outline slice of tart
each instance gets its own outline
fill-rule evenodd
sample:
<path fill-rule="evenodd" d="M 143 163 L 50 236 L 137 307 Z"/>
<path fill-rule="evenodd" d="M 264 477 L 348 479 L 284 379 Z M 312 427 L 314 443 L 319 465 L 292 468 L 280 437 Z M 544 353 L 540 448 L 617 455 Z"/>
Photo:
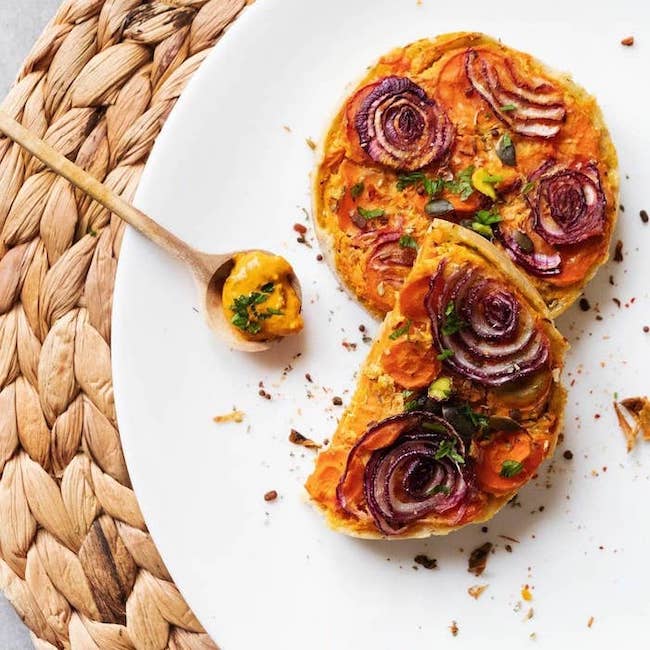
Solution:
<path fill-rule="evenodd" d="M 306 482 L 307 491 L 333 528 L 354 536 L 404 538 L 444 534 L 464 525 L 489 520 L 536 472 L 542 461 L 553 453 L 561 426 L 565 392 L 559 380 L 567 344 L 550 321 L 546 304 L 509 258 L 479 235 L 452 223 L 435 220 L 421 242 L 420 250 L 393 310 L 388 313 L 360 373 L 357 388 L 330 444 L 317 458 L 315 470 Z"/>

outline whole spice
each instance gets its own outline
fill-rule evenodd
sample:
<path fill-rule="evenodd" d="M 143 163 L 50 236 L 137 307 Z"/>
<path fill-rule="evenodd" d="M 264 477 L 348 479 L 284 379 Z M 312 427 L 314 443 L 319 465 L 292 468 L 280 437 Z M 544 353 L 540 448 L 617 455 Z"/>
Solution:
<path fill-rule="evenodd" d="M 628 47 L 634 45 L 634 38 L 633 36 L 630 36 L 626 37 L 621 40 L 621 44 Z"/>
<path fill-rule="evenodd" d="M 278 494 L 276 490 L 272 490 L 265 493 L 264 498 L 265 501 L 270 502 L 276 500 L 278 496 Z"/>
<path fill-rule="evenodd" d="M 430 558 L 424 554 L 419 554 L 414 557 L 414 562 L 420 565 L 426 569 L 432 570 L 437 568 L 437 560 L 434 558 Z"/>
<path fill-rule="evenodd" d="M 639 214 L 640 214 L 641 221 L 645 224 L 646 222 L 647 224 L 649 220 L 649 216 L 646 210 L 642 209 Z"/>
<path fill-rule="evenodd" d="M 289 441 L 294 444 L 308 448 L 313 449 L 319 449 L 321 445 L 303 435 L 295 429 L 291 429 L 289 436 Z"/>
<path fill-rule="evenodd" d="M 613 259 L 616 262 L 622 262 L 624 258 L 623 257 L 623 242 L 620 240 L 618 240 L 615 246 L 615 249 Z"/>
<path fill-rule="evenodd" d="M 489 554 L 492 551 L 493 545 L 490 541 L 485 543 L 473 550 L 470 555 L 468 565 L 468 572 L 472 573 L 478 577 L 483 573 L 486 567 Z"/>

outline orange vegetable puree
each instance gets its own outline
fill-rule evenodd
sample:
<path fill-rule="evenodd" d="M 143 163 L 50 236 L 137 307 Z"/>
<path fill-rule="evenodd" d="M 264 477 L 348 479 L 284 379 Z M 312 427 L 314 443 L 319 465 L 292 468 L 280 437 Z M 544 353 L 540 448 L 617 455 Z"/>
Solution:
<path fill-rule="evenodd" d="M 234 265 L 223 286 L 222 299 L 227 318 L 240 335 L 249 340 L 265 340 L 281 337 L 300 332 L 304 325 L 301 313 L 301 300 L 292 284 L 293 268 L 283 257 L 260 251 L 251 251 L 238 254 L 234 259 Z"/>

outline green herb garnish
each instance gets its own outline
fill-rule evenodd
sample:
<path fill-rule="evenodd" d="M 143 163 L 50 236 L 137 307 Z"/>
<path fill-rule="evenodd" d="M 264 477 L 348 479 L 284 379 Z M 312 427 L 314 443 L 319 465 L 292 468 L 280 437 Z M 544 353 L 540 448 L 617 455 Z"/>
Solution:
<path fill-rule="evenodd" d="M 397 190 L 402 191 L 408 187 L 419 185 L 421 184 L 426 193 L 432 198 L 436 196 L 442 191 L 445 186 L 445 180 L 439 177 L 433 178 L 428 177 L 422 172 L 413 172 L 405 174 L 399 174 L 397 182 Z"/>
<path fill-rule="evenodd" d="M 416 185 L 421 182 L 425 179 L 425 173 L 417 171 L 404 174 L 399 174 L 397 181 L 397 190 L 402 191 L 410 186 Z"/>
<path fill-rule="evenodd" d="M 474 428 L 481 430 L 486 429 L 489 425 L 489 417 L 475 411 L 467 404 L 461 407 L 461 413 L 470 420 Z"/>
<path fill-rule="evenodd" d="M 434 456 L 435 460 L 439 460 L 447 457 L 460 464 L 464 464 L 465 460 L 462 455 L 458 453 L 455 446 L 455 442 L 450 440 L 443 440 L 440 445 Z"/>
<path fill-rule="evenodd" d="M 433 198 L 440 194 L 445 187 L 445 183 L 444 179 L 437 177 L 433 179 L 426 177 L 423 180 L 423 186 L 425 190 L 429 197 Z"/>
<path fill-rule="evenodd" d="M 408 334 L 412 323 L 410 319 L 405 322 L 405 324 L 398 328 L 393 331 L 389 336 L 390 340 L 395 340 L 399 338 L 404 335 Z"/>
<path fill-rule="evenodd" d="M 457 174 L 454 180 L 445 182 L 445 187 L 451 192 L 458 195 L 463 200 L 468 199 L 474 191 L 474 188 L 471 182 L 471 178 L 476 168 L 472 165 Z"/>
<path fill-rule="evenodd" d="M 399 240 L 399 245 L 403 248 L 412 248 L 417 250 L 417 242 L 412 236 L 408 235 L 402 235 Z"/>
<path fill-rule="evenodd" d="M 363 193 L 364 188 L 364 184 L 363 182 L 359 182 L 355 184 L 350 188 L 350 193 L 351 197 L 355 200 Z"/>
<path fill-rule="evenodd" d="M 444 335 L 449 336 L 456 333 L 467 325 L 465 321 L 459 317 L 455 310 L 455 305 L 453 301 L 450 301 L 445 308 L 445 320 L 441 330 Z"/>
<path fill-rule="evenodd" d="M 263 311 L 259 311 L 258 307 L 267 301 L 274 290 L 274 283 L 270 282 L 261 286 L 259 291 L 255 291 L 249 294 L 243 294 L 236 297 L 230 307 L 233 314 L 231 322 L 234 326 L 243 331 L 252 334 L 258 334 L 261 330 L 261 322 L 275 315 L 283 315 L 283 311 L 273 308 L 268 308 Z"/>
<path fill-rule="evenodd" d="M 371 209 L 366 209 L 358 205 L 357 211 L 360 216 L 367 220 L 383 217 L 385 214 L 385 210 L 381 208 Z"/>
<path fill-rule="evenodd" d="M 450 495 L 451 490 L 448 486 L 440 484 L 433 486 L 433 488 L 427 492 L 427 496 L 439 494 Z"/>
<path fill-rule="evenodd" d="M 512 139 L 508 132 L 504 133 L 501 139 L 502 144 L 505 148 L 506 147 L 512 146 Z"/>
<path fill-rule="evenodd" d="M 517 106 L 516 105 L 512 103 L 507 103 L 509 104 L 505 104 L 500 107 L 500 110 L 507 112 L 513 111 L 516 110 Z"/>
<path fill-rule="evenodd" d="M 454 356 L 454 351 L 450 349 L 442 349 L 440 354 L 437 355 L 437 359 L 441 361 L 443 361 L 453 356 Z"/>
<path fill-rule="evenodd" d="M 506 478 L 512 478 L 518 475 L 523 470 L 523 466 L 521 462 L 514 460 L 504 460 L 500 472 L 500 476 Z"/>

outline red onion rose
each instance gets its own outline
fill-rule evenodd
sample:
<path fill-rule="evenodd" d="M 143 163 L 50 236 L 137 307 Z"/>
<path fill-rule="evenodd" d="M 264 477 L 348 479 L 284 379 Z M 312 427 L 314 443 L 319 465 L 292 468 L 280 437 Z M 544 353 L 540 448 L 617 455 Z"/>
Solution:
<path fill-rule="evenodd" d="M 441 107 L 427 95 L 424 89 L 405 77 L 389 76 L 376 83 L 362 101 L 355 116 L 354 124 L 363 149 L 374 161 L 398 170 L 415 170 L 442 159 L 449 151 L 453 137 L 453 126 Z"/>
<path fill-rule="evenodd" d="M 534 228 L 544 240 L 551 244 L 560 245 L 576 244 L 592 237 L 600 235 L 604 232 L 606 199 L 601 187 L 599 173 L 595 163 L 579 164 L 568 167 L 549 160 L 528 179 L 536 185 L 526 196 L 531 208 Z"/>
<path fill-rule="evenodd" d="M 498 68 L 477 50 L 469 49 L 465 56 L 465 68 L 467 76 L 472 86 L 490 106 L 497 117 L 517 133 L 526 136 L 550 138 L 558 133 L 566 116 L 566 110 L 561 96 L 552 85 L 544 80 L 525 81 L 519 78 L 510 59 L 504 59 Z"/>
<path fill-rule="evenodd" d="M 443 514 L 461 506 L 468 494 L 468 471 L 465 467 L 465 444 L 448 422 L 430 413 L 415 411 L 391 417 L 371 426 L 350 452 L 345 472 L 338 485 L 337 495 L 340 506 L 352 515 L 359 516 L 359 507 L 349 502 L 347 480 L 356 464 L 365 462 L 363 492 L 367 508 L 379 530 L 386 535 L 400 534 L 410 524 L 432 513 Z"/>
<path fill-rule="evenodd" d="M 444 362 L 456 372 L 485 386 L 497 386 L 529 376 L 549 363 L 549 342 L 547 336 L 539 329 L 534 315 L 522 304 L 510 287 L 497 279 L 488 277 L 483 270 L 466 263 L 460 267 L 447 272 L 446 263 L 442 262 L 431 282 L 431 287 L 425 301 L 431 320 L 433 333 L 440 349 L 449 351 Z"/>

